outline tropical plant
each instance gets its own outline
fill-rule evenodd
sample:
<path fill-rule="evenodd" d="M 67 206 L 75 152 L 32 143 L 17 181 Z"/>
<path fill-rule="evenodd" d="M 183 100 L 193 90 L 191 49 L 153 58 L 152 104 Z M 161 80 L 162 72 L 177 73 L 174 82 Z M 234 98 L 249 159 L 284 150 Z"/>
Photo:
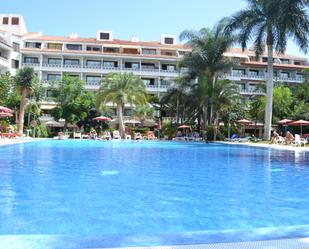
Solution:
<path fill-rule="evenodd" d="M 166 104 L 169 102 L 175 102 L 175 117 L 176 123 L 178 126 L 180 119 L 180 108 L 184 105 L 185 97 L 188 92 L 189 86 L 190 86 L 190 82 L 187 78 L 183 77 L 178 77 L 175 79 L 170 81 L 170 86 L 167 91 L 165 95 L 161 98 L 161 103 Z"/>
<path fill-rule="evenodd" d="M 238 41 L 243 49 L 247 48 L 247 44 L 254 37 L 253 43 L 256 54 L 258 56 L 264 52 L 265 43 L 267 46 L 267 53 L 268 59 L 267 72 L 267 83 L 265 116 L 264 139 L 269 140 L 270 136 L 272 120 L 273 88 L 273 51 L 274 49 L 284 54 L 286 47 L 288 38 L 292 38 L 304 52 L 308 52 L 309 42 L 309 21 L 307 9 L 309 3 L 308 0 L 247 0 L 248 4 L 247 8 L 238 12 L 230 18 L 229 23 L 225 30 L 228 35 L 235 31 L 239 34 Z"/>
<path fill-rule="evenodd" d="M 140 106 L 136 106 L 133 110 L 133 115 L 139 119 L 140 119 L 141 123 L 141 127 L 145 126 L 144 125 L 145 120 L 148 118 L 148 119 L 152 119 L 154 115 L 154 110 L 151 106 L 147 105 L 144 105 Z"/>
<path fill-rule="evenodd" d="M 104 107 L 109 103 L 116 105 L 117 112 L 117 116 L 119 123 L 119 131 L 121 136 L 124 137 L 125 133 L 124 123 L 123 116 L 124 108 L 125 104 L 130 104 L 132 107 L 135 106 L 147 105 L 147 95 L 145 86 L 142 80 L 131 73 L 126 73 L 122 74 L 116 73 L 109 73 L 102 81 L 99 90 L 96 96 L 96 106 L 98 110 L 102 109 L 102 105 Z"/>
<path fill-rule="evenodd" d="M 31 92 L 35 76 L 33 69 L 29 67 L 25 67 L 18 70 L 16 75 L 15 78 L 15 82 L 21 96 L 20 101 L 19 116 L 18 129 L 18 133 L 21 134 L 23 133 L 24 123 L 24 116 L 26 103 L 26 99 L 30 92 Z"/>
<path fill-rule="evenodd" d="M 191 79 L 195 79 L 203 75 L 207 77 L 210 84 L 214 85 L 220 74 L 231 68 L 233 64 L 231 61 L 225 59 L 224 54 L 235 41 L 237 39 L 232 35 L 228 34 L 224 32 L 225 27 L 227 23 L 225 19 L 223 19 L 216 25 L 211 29 L 204 28 L 197 32 L 195 31 L 186 30 L 181 33 L 180 38 L 182 40 L 187 40 L 186 44 L 192 48 L 192 52 L 184 56 L 181 66 L 188 68 L 188 74 Z M 209 105 L 210 111 L 209 118 L 212 119 L 213 109 L 212 96 L 209 96 Z"/>
<path fill-rule="evenodd" d="M 61 119 L 65 119 L 64 130 L 66 130 L 68 123 L 76 123 L 84 120 L 88 118 L 89 112 L 95 107 L 94 101 L 94 97 L 92 93 L 85 90 L 83 81 L 77 78 L 68 76 L 64 76 L 62 80 L 58 82 L 53 82 L 51 87 L 51 91 L 54 98 L 58 105 L 52 110 L 53 117 L 57 120 Z"/>

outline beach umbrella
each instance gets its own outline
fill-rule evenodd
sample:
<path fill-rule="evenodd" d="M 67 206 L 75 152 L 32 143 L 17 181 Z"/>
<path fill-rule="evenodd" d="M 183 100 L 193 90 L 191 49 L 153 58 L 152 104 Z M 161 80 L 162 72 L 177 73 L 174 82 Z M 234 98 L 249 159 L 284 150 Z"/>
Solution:
<path fill-rule="evenodd" d="M 0 106 L 0 112 L 11 113 L 14 111 L 6 107 L 2 106 Z"/>
<path fill-rule="evenodd" d="M 62 127 L 62 124 L 54 120 L 52 120 L 45 122 L 46 127 L 47 126 L 56 127 Z"/>
<path fill-rule="evenodd" d="M 277 122 L 277 123 L 281 125 L 285 125 L 294 121 L 288 119 L 284 119 Z"/>
<path fill-rule="evenodd" d="M 287 131 L 287 124 L 293 122 L 293 121 L 288 119 L 284 119 L 277 122 L 280 126 L 281 125 L 284 126 L 285 134 Z"/>
<path fill-rule="evenodd" d="M 99 116 L 95 118 L 92 120 L 101 121 L 111 121 L 111 119 L 107 117 L 103 116 Z"/>
<path fill-rule="evenodd" d="M 143 126 L 146 127 L 154 127 L 158 125 L 154 120 L 150 119 L 145 119 L 143 122 Z"/>
<path fill-rule="evenodd" d="M 182 125 L 177 128 L 179 129 L 191 129 L 191 126 L 186 125 Z"/>
<path fill-rule="evenodd" d="M 182 125 L 177 128 L 179 129 L 184 129 L 187 136 L 187 130 L 191 130 L 191 126 L 186 125 Z"/>
<path fill-rule="evenodd" d="M 244 126 L 247 125 L 252 124 L 252 121 L 245 119 L 239 119 L 241 120 L 237 120 L 236 122 L 241 125 L 241 134 L 244 135 L 243 133 L 245 132 L 245 129 L 242 129 L 246 127 Z"/>
<path fill-rule="evenodd" d="M 301 120 L 297 120 L 299 121 L 294 121 L 287 124 L 290 126 L 300 126 L 301 128 L 301 137 L 302 135 L 302 128 L 303 126 L 307 126 L 309 125 L 309 121 Z"/>
<path fill-rule="evenodd" d="M 131 119 L 124 121 L 125 126 L 126 125 L 128 125 L 132 124 L 134 127 L 136 124 L 140 124 L 141 122 L 137 120 Z"/>
<path fill-rule="evenodd" d="M 0 118 L 11 117 L 13 116 L 13 114 L 8 112 L 0 112 Z"/>

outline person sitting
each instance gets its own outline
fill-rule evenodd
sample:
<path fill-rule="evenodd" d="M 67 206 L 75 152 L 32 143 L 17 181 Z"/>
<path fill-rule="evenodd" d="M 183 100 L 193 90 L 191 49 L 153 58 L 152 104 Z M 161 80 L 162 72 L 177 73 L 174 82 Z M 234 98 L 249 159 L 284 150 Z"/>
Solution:
<path fill-rule="evenodd" d="M 294 140 L 294 136 L 288 131 L 286 132 L 285 141 L 286 146 L 287 145 L 291 144 Z"/>
<path fill-rule="evenodd" d="M 274 130 L 271 140 L 270 144 L 277 144 L 278 143 L 279 135 L 276 130 Z"/>
<path fill-rule="evenodd" d="M 90 138 L 95 140 L 96 138 L 97 140 L 97 133 L 95 129 L 93 127 L 90 131 Z"/>

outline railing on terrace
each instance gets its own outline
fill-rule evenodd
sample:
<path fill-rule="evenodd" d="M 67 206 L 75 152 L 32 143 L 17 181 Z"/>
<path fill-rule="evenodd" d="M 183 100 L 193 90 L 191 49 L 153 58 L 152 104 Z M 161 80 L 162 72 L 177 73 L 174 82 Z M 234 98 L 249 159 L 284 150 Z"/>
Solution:
<path fill-rule="evenodd" d="M 85 85 L 92 86 L 100 86 L 100 81 L 85 81 Z"/>
<path fill-rule="evenodd" d="M 261 74 L 257 75 L 253 74 L 243 74 L 234 73 L 230 74 L 224 74 L 220 77 L 229 79 L 230 78 L 239 78 L 257 80 L 267 80 L 267 74 Z M 276 81 L 291 81 L 302 82 L 304 81 L 304 77 L 289 77 L 279 76 L 275 76 L 272 78 Z"/>
<path fill-rule="evenodd" d="M 58 67 L 58 68 L 62 67 L 62 64 L 58 64 L 54 63 L 54 64 L 47 63 L 43 63 L 42 66 L 45 67 Z"/>
<path fill-rule="evenodd" d="M 63 64 L 63 67 L 68 68 L 81 68 L 81 65 L 79 64 Z"/>
<path fill-rule="evenodd" d="M 8 59 L 6 57 L 0 56 L 0 60 L 5 62 L 8 63 Z"/>
<path fill-rule="evenodd" d="M 38 67 L 41 65 L 38 63 L 22 63 L 23 66 L 32 67 Z"/>

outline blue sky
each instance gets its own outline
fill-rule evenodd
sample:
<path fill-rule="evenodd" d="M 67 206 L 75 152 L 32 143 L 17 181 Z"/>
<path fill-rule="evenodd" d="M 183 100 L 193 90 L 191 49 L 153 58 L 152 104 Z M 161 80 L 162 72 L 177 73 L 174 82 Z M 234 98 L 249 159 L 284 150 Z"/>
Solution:
<path fill-rule="evenodd" d="M 137 35 L 142 40 L 159 40 L 161 34 L 174 34 L 178 36 L 180 32 L 186 29 L 199 29 L 203 27 L 211 27 L 221 18 L 232 14 L 246 6 L 246 1 L 242 0 L 165 0 L 56 0 L 48 1 L 36 0 L 11 0 L 7 1 L 1 1 L 1 13 L 17 13 L 23 15 L 28 29 L 28 31 L 41 31 L 46 35 L 66 35 L 71 32 L 76 32 L 81 37 L 95 37 L 97 29 L 108 30 L 112 30 L 114 34 L 114 38 L 123 39 L 130 39 L 133 34 Z M 288 52 L 302 55 L 296 46 L 290 43 L 288 47 Z"/>

